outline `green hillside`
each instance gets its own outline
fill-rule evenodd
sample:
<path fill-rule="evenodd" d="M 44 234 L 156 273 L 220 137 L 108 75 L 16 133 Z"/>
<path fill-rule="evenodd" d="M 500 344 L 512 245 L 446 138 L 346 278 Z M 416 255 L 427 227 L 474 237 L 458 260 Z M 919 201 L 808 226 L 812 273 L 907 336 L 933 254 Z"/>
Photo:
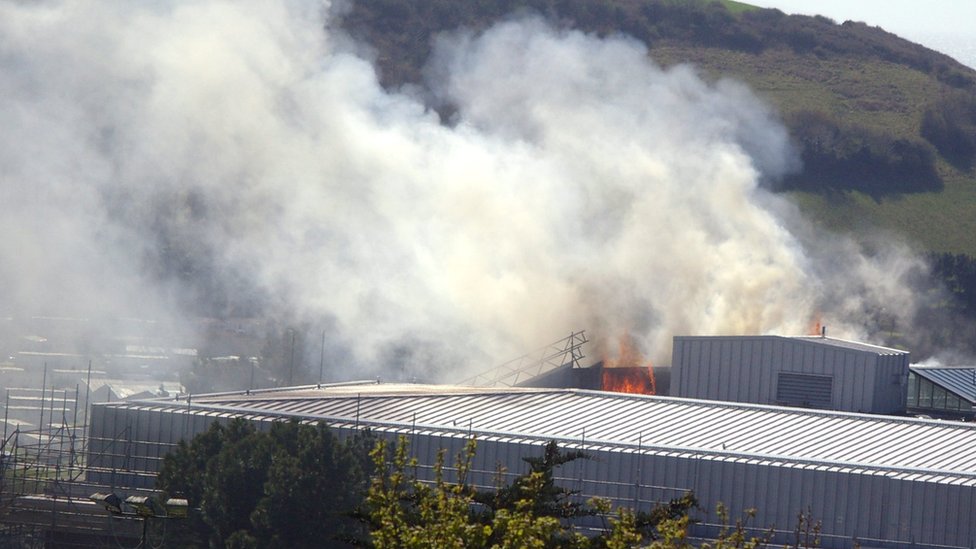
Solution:
<path fill-rule="evenodd" d="M 777 107 L 803 153 L 804 172 L 783 182 L 779 190 L 790 195 L 811 217 L 835 229 L 857 232 L 879 228 L 895 230 L 923 250 L 976 255 L 976 239 L 970 238 L 976 222 L 976 73 L 953 59 L 863 23 L 833 21 L 823 17 L 794 16 L 733 1 L 709 2 L 694 0 L 484 0 L 462 3 L 445 0 L 356 0 L 343 21 L 350 33 L 375 47 L 383 85 L 423 84 L 422 71 L 436 33 L 461 27 L 478 30 L 519 11 L 540 14 L 559 25 L 602 35 L 622 31 L 647 43 L 652 59 L 661 64 L 694 63 L 708 79 L 727 77 L 742 80 Z"/>
<path fill-rule="evenodd" d="M 759 94 L 774 104 L 787 119 L 791 113 L 802 110 L 815 110 L 829 113 L 836 117 L 890 135 L 918 139 L 923 112 L 942 94 L 957 92 L 930 75 L 903 65 L 870 57 L 849 55 L 823 58 L 799 55 L 787 50 L 773 50 L 755 54 L 683 45 L 668 45 L 652 49 L 654 59 L 663 64 L 691 62 L 713 78 L 730 76 L 745 81 Z M 936 166 L 943 185 L 939 192 L 909 192 L 875 196 L 856 191 L 790 191 L 791 196 L 812 217 L 832 228 L 856 232 L 874 229 L 895 230 L 924 250 L 976 255 L 976 176 L 971 168 L 959 168 L 940 155 L 936 155 Z"/>

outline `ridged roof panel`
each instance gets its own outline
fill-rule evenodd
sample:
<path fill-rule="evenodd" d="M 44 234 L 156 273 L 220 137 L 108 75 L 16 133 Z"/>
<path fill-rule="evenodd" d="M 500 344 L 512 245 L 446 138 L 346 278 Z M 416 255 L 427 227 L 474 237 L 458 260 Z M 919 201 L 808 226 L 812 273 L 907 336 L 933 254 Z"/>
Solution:
<path fill-rule="evenodd" d="M 944 474 L 976 480 L 976 426 L 963 423 L 731 403 L 574 390 L 520 389 L 476 389 L 422 385 L 380 385 L 374 384 L 350 387 L 292 390 L 233 395 L 193 396 L 190 410 L 224 410 L 280 416 L 297 416 L 345 423 L 378 424 L 429 430 L 472 431 L 481 436 L 511 436 L 520 438 L 583 441 L 588 445 L 653 448 L 663 451 L 685 451 L 720 457 L 771 459 L 788 462 L 867 467 Z M 185 399 L 179 402 L 156 400 L 102 405 L 168 407 L 185 412 L 188 408 Z"/>

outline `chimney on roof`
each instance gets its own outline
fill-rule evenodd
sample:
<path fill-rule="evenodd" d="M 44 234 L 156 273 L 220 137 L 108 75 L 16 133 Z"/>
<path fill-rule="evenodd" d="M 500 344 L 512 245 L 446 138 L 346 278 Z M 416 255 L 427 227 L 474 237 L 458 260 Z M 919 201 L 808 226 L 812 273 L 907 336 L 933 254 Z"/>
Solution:
<path fill-rule="evenodd" d="M 826 338 L 826 325 L 825 325 L 821 327 L 821 336 L 822 338 Z"/>

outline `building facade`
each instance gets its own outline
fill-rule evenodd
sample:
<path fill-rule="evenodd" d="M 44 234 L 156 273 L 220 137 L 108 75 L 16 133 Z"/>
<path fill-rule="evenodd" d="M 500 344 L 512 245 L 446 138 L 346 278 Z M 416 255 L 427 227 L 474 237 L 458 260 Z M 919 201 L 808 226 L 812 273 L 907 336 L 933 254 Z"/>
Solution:
<path fill-rule="evenodd" d="M 816 408 L 833 410 L 882 414 L 903 414 L 905 409 L 910 354 L 904 351 L 826 337 L 730 336 L 701 337 L 695 336 L 676 336 L 673 341 L 671 395 L 690 398 Z"/>
<path fill-rule="evenodd" d="M 338 432 L 347 435 L 366 428 L 381 437 L 407 436 L 421 476 L 428 474 L 440 448 L 457 453 L 471 436 L 479 443 L 469 480 L 486 487 L 495 486 L 499 470 L 509 478 L 525 471 L 524 457 L 540 455 L 545 444 L 553 439 L 566 449 L 581 449 L 592 458 L 566 464 L 557 481 L 584 497 L 606 497 L 615 504 L 644 510 L 692 490 L 707 510 L 724 501 L 735 518 L 750 507 L 759 510 L 751 523 L 758 528 L 777 527 L 780 544 L 790 539 L 798 512 L 807 511 L 822 524 L 823 547 L 943 547 L 972 547 L 976 542 L 976 434 L 975 426 L 961 423 L 784 407 L 619 394 L 573 389 L 487 389 L 423 385 L 389 385 L 370 383 L 97 404 L 93 406 L 89 450 L 90 480 L 102 484 L 151 485 L 162 458 L 179 441 L 204 431 L 212 422 L 244 417 L 264 428 L 274 421 L 293 419 L 325 422 Z M 706 535 L 717 527 L 715 514 L 704 514 L 698 531 Z"/>

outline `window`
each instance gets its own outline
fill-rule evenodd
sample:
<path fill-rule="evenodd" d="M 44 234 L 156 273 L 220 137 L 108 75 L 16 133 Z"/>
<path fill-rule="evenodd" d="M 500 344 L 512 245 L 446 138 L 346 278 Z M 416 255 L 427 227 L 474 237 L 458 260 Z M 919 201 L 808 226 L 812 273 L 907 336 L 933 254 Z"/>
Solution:
<path fill-rule="evenodd" d="M 933 389 L 933 397 L 932 408 L 939 409 L 945 409 L 947 400 L 947 393 L 945 389 L 939 386 L 935 386 Z"/>
<path fill-rule="evenodd" d="M 933 384 L 926 379 L 920 378 L 919 381 L 919 393 L 918 406 L 921 408 L 932 408 L 932 400 Z"/>
<path fill-rule="evenodd" d="M 908 383 L 907 406 L 911 408 L 918 406 L 918 382 L 916 374 L 913 372 L 909 373 Z"/>

